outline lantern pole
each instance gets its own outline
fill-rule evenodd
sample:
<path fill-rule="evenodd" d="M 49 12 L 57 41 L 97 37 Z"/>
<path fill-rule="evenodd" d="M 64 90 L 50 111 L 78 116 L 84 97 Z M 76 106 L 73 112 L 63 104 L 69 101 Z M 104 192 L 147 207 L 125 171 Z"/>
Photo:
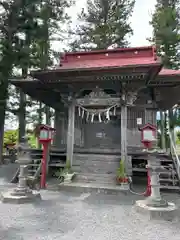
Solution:
<path fill-rule="evenodd" d="M 46 188 L 46 173 L 47 167 L 46 168 L 47 164 L 47 163 L 46 159 L 47 161 L 47 156 L 49 141 L 44 141 L 43 143 L 42 141 L 43 149 L 42 161 L 42 165 L 41 180 L 41 187 L 42 189 Z"/>
<path fill-rule="evenodd" d="M 147 193 L 148 197 L 144 200 L 140 200 L 136 201 L 135 207 L 137 211 L 142 213 L 146 215 L 151 219 L 153 218 L 156 219 L 172 220 L 172 219 L 176 218 L 177 207 L 174 203 L 170 202 L 168 202 L 161 197 L 160 189 L 159 174 L 162 170 L 160 162 L 158 158 L 159 157 L 157 149 L 153 149 L 153 146 L 157 139 L 154 137 L 156 136 L 154 127 L 146 125 L 142 130 L 142 131 L 151 130 L 152 133 L 144 138 L 144 133 L 142 133 L 142 142 L 146 148 L 146 150 L 148 158 L 148 166 L 147 164 L 148 172 L 148 178 L 149 176 L 148 183 Z"/>
<path fill-rule="evenodd" d="M 39 141 L 42 144 L 43 148 L 41 163 L 41 174 L 40 185 L 42 189 L 44 189 L 46 188 L 46 184 L 47 166 L 47 159 L 49 148 L 49 144 L 50 146 L 52 139 L 53 141 L 53 133 L 55 130 L 55 129 L 50 127 L 46 125 L 40 125 L 34 130 L 36 131 L 36 135 L 38 135 Z"/>

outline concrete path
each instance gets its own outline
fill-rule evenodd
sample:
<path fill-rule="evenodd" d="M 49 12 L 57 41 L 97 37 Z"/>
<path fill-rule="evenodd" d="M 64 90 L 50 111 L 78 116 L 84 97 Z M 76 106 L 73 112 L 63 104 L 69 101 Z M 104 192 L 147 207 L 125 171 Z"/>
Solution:
<path fill-rule="evenodd" d="M 133 211 L 132 206 L 135 200 L 141 198 L 135 195 L 129 196 L 108 195 L 101 193 L 77 193 L 49 191 L 46 190 L 41 192 L 43 201 L 35 204 L 22 205 L 0 204 L 0 240 L 74 240 L 118 240 L 116 239 L 125 240 L 179 240 L 180 234 L 179 222 L 166 222 L 148 221 L 145 216 L 138 215 Z M 1 179 L 1 170 L 0 173 L 0 191 L 4 191 L 12 187 L 13 185 L 9 185 L 6 181 Z M 178 205 L 180 204 L 179 195 L 175 194 L 165 194 L 166 199 L 174 200 Z"/>

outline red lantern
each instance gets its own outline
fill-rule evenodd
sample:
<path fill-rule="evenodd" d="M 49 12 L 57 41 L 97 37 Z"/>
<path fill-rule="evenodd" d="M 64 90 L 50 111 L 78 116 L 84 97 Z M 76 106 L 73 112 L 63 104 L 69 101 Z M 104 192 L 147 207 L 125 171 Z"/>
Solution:
<path fill-rule="evenodd" d="M 55 129 L 50 126 L 42 124 L 43 125 L 39 125 L 38 129 L 39 128 L 38 132 L 39 130 L 38 136 L 39 134 L 38 139 L 39 137 L 39 142 L 43 144 L 45 142 L 51 142 L 53 139 L 55 131 Z"/>
<path fill-rule="evenodd" d="M 46 186 L 46 164 L 47 166 L 46 159 L 48 151 L 48 147 L 51 142 L 53 139 L 55 131 L 55 129 L 47 125 L 42 124 L 37 127 L 36 128 L 36 134 L 40 143 L 43 145 L 43 149 L 42 166 L 41 183 L 41 188 L 45 188 Z"/>
<path fill-rule="evenodd" d="M 157 137 L 156 139 L 157 134 L 157 130 L 156 126 L 153 125 L 149 123 L 144 126 L 140 128 L 141 134 L 141 141 L 143 144 L 145 148 L 152 148 L 153 143 L 157 141 Z"/>

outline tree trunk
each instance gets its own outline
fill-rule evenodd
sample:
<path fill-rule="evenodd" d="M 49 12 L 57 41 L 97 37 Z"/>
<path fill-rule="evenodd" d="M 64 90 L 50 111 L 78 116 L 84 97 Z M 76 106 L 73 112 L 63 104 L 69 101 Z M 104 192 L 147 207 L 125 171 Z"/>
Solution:
<path fill-rule="evenodd" d="M 8 95 L 8 80 L 7 78 L 4 82 L 0 82 L 0 164 L 4 163 L 3 162 L 3 147 L 4 131 L 5 115 L 6 106 L 6 102 Z"/>
<path fill-rule="evenodd" d="M 46 121 L 45 121 L 47 125 L 51 125 L 51 116 L 50 107 L 46 106 L 45 107 L 45 113 Z"/>
<path fill-rule="evenodd" d="M 39 102 L 39 106 L 38 115 L 38 123 L 39 125 L 42 124 L 42 120 L 43 110 L 42 106 L 43 108 L 42 103 L 43 102 Z M 37 138 L 37 145 L 40 150 L 42 147 L 42 146 L 38 140 Z"/>
<path fill-rule="evenodd" d="M 19 112 L 19 135 L 18 139 L 20 143 L 22 139 L 25 136 L 26 132 L 26 96 L 22 90 L 20 88 L 20 95 Z M 27 77 L 27 72 L 28 72 L 27 68 L 23 68 L 25 69 L 22 69 L 22 77 L 25 78 Z"/>
<path fill-rule="evenodd" d="M 22 92 L 24 91 L 20 90 L 20 98 L 19 113 L 19 135 L 18 139 L 20 143 L 22 139 L 25 136 L 26 132 L 26 95 Z"/>

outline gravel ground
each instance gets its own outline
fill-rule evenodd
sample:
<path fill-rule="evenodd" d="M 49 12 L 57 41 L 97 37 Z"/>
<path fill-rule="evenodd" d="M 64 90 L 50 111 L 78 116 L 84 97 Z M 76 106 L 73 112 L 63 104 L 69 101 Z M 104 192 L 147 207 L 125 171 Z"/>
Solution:
<path fill-rule="evenodd" d="M 180 240 L 180 233 L 179 222 L 170 222 L 148 221 L 146 217 L 138 214 L 134 212 L 132 207 L 135 200 L 140 198 L 136 196 L 114 195 L 97 194 L 83 193 L 85 194 L 49 191 L 41 191 L 42 201 L 38 203 L 23 205 L 0 204 L 0 240 L 77 240 L 115 240 L 119 239 L 128 240 Z M 179 195 L 173 194 L 166 194 L 165 197 L 170 200 L 175 201 L 179 206 Z M 5 180 L 0 179 L 0 191 L 4 191 L 12 186 L 8 185 Z"/>
<path fill-rule="evenodd" d="M 178 222 L 166 222 L 148 221 L 145 217 L 135 213 L 132 208 L 132 204 L 136 198 L 130 200 L 130 197 L 122 196 L 99 194 L 92 194 L 88 193 L 84 194 L 47 191 L 41 191 L 43 201 L 35 204 L 19 205 L 4 204 L 0 203 L 0 239 L 5 240 L 54 240 L 58 239 L 65 240 L 76 240 L 74 239 L 83 240 L 114 240 L 120 239 L 127 240 L 139 240 L 143 239 L 150 240 L 165 240 L 171 238 L 171 240 L 179 240 L 180 233 L 179 224 Z"/>

